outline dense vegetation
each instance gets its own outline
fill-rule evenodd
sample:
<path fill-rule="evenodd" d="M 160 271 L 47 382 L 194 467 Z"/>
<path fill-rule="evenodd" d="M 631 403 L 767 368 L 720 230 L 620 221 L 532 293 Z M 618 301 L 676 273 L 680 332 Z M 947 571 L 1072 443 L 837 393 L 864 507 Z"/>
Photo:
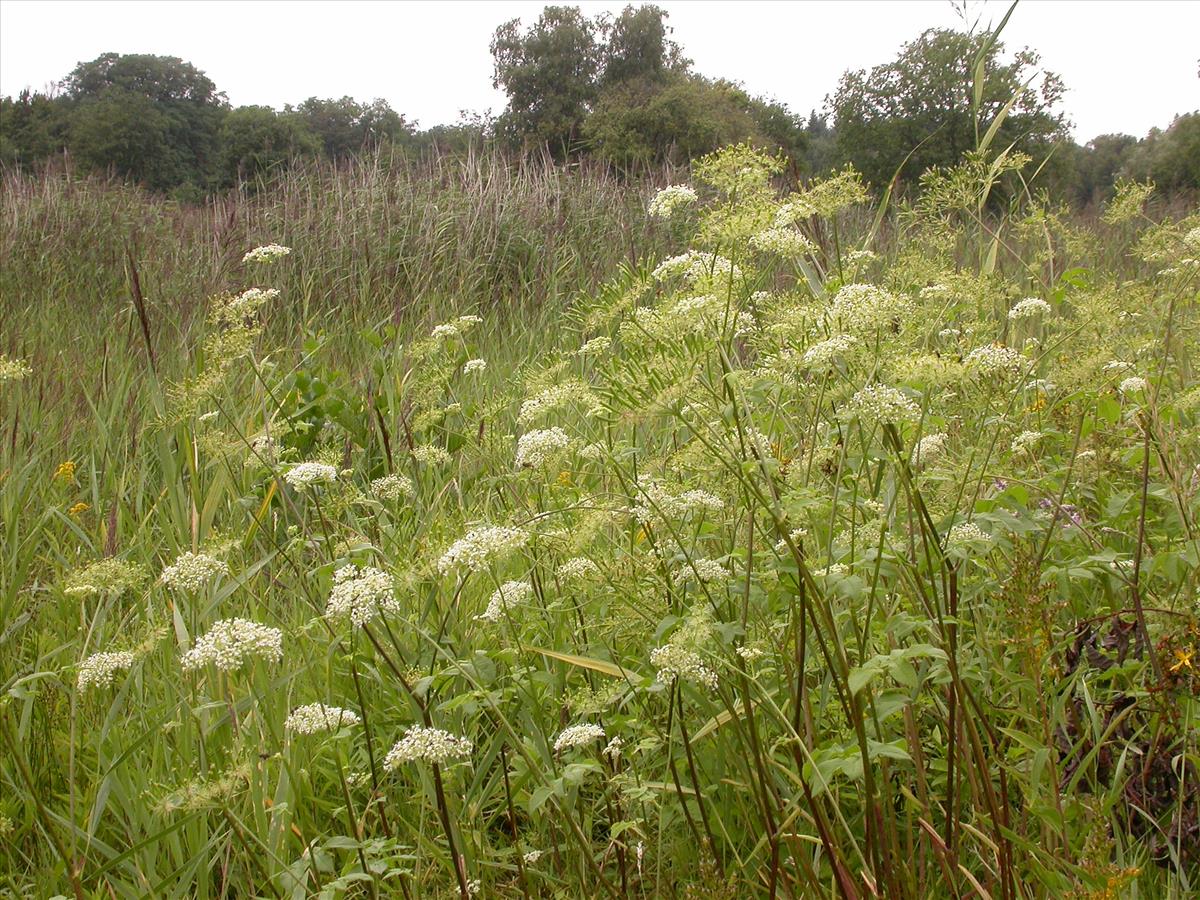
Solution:
<path fill-rule="evenodd" d="M 271 175 L 303 159 L 340 160 L 381 149 L 412 156 L 494 149 L 602 161 L 627 174 L 666 163 L 683 164 L 731 143 L 744 142 L 785 155 L 792 178 L 828 174 L 850 162 L 880 191 L 897 176 L 910 187 L 928 167 L 952 165 L 980 139 L 973 124 L 994 121 L 1013 97 L 994 142 L 1032 156 L 1033 185 L 1077 206 L 1108 199 L 1118 178 L 1153 179 L 1161 191 L 1193 193 L 1200 189 L 1200 113 L 1186 112 L 1144 138 L 1105 134 L 1082 146 L 1070 141 L 1062 100 L 1064 84 L 1027 48 L 1008 56 L 993 31 L 929 30 L 902 46 L 895 60 L 864 71 L 846 71 L 822 111 L 803 116 L 770 98 L 752 96 L 732 79 L 703 77 L 672 39 L 665 11 L 653 5 L 629 6 L 618 16 L 587 17 L 576 7 L 550 6 L 526 28 L 516 19 L 497 27 L 492 43 L 494 85 L 506 91 L 508 106 L 498 117 L 486 112 L 421 130 L 386 102 L 312 97 L 280 111 L 261 106 L 231 107 L 217 85 L 187 62 L 175 58 L 108 53 L 77 66 L 50 96 L 31 92 L 0 99 L 0 164 L 39 168 L 68 157 L 76 167 L 113 174 L 190 201 Z"/>
<path fill-rule="evenodd" d="M 597 170 L 476 159 L 414 169 L 390 159 L 296 169 L 268 190 L 188 208 L 116 182 L 10 175 L 4 183 L 0 401 L 3 555 L 0 571 L 0 889 L 13 896 L 814 896 L 1188 896 L 1197 885 L 1197 645 L 1197 318 L 1200 217 L 1162 207 L 1145 185 L 1127 184 L 1100 221 L 1070 220 L 1025 193 L 996 213 L 986 198 L 1025 159 L 1002 154 L 926 174 L 919 199 L 876 210 L 855 173 L 781 189 L 779 162 L 742 144 L 697 162 L 689 186 L 632 188 Z"/>
<path fill-rule="evenodd" d="M 136 184 L 73 151 L 66 166 L 4 172 L 0 187 L 0 897 L 955 897 L 1186 898 L 1200 885 L 1200 214 L 1185 194 L 1122 178 L 1102 208 L 1073 212 L 1033 178 L 1056 130 L 1051 83 L 1040 107 L 990 93 L 993 40 L 930 34 L 904 53 L 949 52 L 974 101 L 942 129 L 959 150 L 921 158 L 904 191 L 874 184 L 850 165 L 811 179 L 761 131 L 679 167 L 653 152 L 629 167 L 573 149 L 575 140 L 640 140 L 612 97 L 631 90 L 661 100 L 722 87 L 696 78 L 643 9 L 617 27 L 558 9 L 531 30 L 499 29 L 504 77 L 524 85 L 564 73 L 535 64 L 543 45 L 594 49 L 581 107 L 514 104 L 496 137 L 537 127 L 540 152 L 408 153 L 398 140 L 362 136 L 407 128 L 386 106 L 303 103 L 325 136 L 271 111 L 226 110 L 202 73 L 154 58 L 109 58 L 72 76 L 72 120 L 117 148 L 124 103 L 171 151 L 141 159 L 162 181 Z M 168 195 L 172 179 L 224 158 L 233 120 L 251 148 L 260 129 L 280 140 L 263 175 L 191 204 Z M 853 72 L 839 91 L 877 141 L 927 110 L 907 87 L 893 109 Z M 904 85 L 908 55 L 880 77 Z M 1097 171 L 1119 173 L 1117 141 Z"/>

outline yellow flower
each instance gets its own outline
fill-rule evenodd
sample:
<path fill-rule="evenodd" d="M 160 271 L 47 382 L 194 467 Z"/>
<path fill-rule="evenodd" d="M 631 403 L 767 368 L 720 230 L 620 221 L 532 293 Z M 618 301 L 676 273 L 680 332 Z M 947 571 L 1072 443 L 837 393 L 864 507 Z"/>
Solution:
<path fill-rule="evenodd" d="M 1195 652 L 1195 648 L 1177 648 L 1174 652 L 1176 662 L 1168 670 L 1173 674 L 1177 673 L 1184 669 L 1191 670 L 1194 668 L 1192 661 Z"/>
<path fill-rule="evenodd" d="M 572 476 L 570 471 L 563 470 L 558 473 L 557 482 L 559 486 L 564 487 L 570 486 L 572 482 Z"/>
<path fill-rule="evenodd" d="M 1045 395 L 1039 393 L 1035 399 L 1026 407 L 1026 412 L 1038 412 L 1042 410 L 1046 407 L 1047 403 Z"/>
<path fill-rule="evenodd" d="M 53 480 L 67 482 L 73 480 L 75 476 L 76 466 L 72 460 L 68 460 L 59 464 L 53 475 Z"/>
<path fill-rule="evenodd" d="M 91 508 L 88 503 L 80 501 L 71 506 L 68 510 L 68 515 L 74 518 L 79 518 L 82 514 L 86 512 Z"/>

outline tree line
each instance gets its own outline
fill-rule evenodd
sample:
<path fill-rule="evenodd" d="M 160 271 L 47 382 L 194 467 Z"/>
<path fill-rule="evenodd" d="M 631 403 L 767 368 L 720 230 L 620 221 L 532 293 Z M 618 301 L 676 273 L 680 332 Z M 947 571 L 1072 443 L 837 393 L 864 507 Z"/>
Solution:
<path fill-rule="evenodd" d="M 503 113 L 464 116 L 460 122 L 422 130 L 386 102 L 313 97 L 279 111 L 266 106 L 233 106 L 210 78 L 188 62 L 173 57 L 108 53 L 78 65 L 51 91 L 0 98 L 0 163 L 31 168 L 68 154 L 78 166 L 113 173 L 187 200 L 258 179 L 308 156 L 336 160 L 384 146 L 407 153 L 464 151 L 476 145 L 548 153 L 559 160 L 589 156 L 626 171 L 691 160 L 729 143 L 746 142 L 781 153 L 794 177 L 821 174 L 852 163 L 873 186 L 914 180 L 930 167 L 951 165 L 976 144 L 978 123 L 1003 118 L 992 143 L 1031 155 L 1046 187 L 1076 205 L 1105 198 L 1117 178 L 1151 178 L 1164 190 L 1200 190 L 1200 112 L 1187 112 L 1146 136 L 1102 135 L 1083 145 L 1071 141 L 1062 102 L 1062 79 L 1039 69 L 1039 56 L 1027 48 L 1005 58 L 1003 45 L 984 32 L 932 28 L 901 47 L 895 59 L 871 69 L 846 71 L 821 110 L 802 115 L 772 98 L 753 95 L 734 80 L 700 75 L 672 37 L 665 10 L 650 4 L 626 7 L 619 16 L 586 17 L 577 6 L 550 6 L 528 27 L 515 18 L 497 27 L 491 43 L 495 84 L 509 99 Z"/>

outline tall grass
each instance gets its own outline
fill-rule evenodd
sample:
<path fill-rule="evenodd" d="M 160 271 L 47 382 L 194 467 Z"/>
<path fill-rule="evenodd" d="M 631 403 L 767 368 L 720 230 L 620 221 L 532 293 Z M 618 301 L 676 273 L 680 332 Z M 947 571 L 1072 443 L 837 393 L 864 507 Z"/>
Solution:
<path fill-rule="evenodd" d="M 1200 394 L 1195 387 L 1198 216 L 1151 221 L 1130 192 L 1092 229 L 1024 194 L 1001 213 L 984 207 L 996 175 L 969 163 L 928 184 L 923 198 L 880 215 L 849 175 L 780 195 L 770 159 L 736 147 L 701 162 L 669 218 L 647 218 L 648 189 L 593 172 L 479 159 L 396 168 L 384 160 L 298 171 L 263 189 L 187 209 L 102 181 L 6 179 L 1 350 L 34 370 L 0 384 L 0 888 L 16 896 L 138 897 L 357 896 L 1186 897 L 1197 888 L 1197 537 Z M 183 667 L 212 625 L 238 616 L 281 631 L 283 658 Z M 292 710 L 317 701 L 350 710 L 356 719 L 313 735 L 285 727 Z M 447 755 L 406 760 L 404 738 L 416 726 L 450 732 Z M 274 240 L 293 250 L 265 267 L 242 263 L 245 250 Z M 110 683 L 87 684 L 98 652 L 123 652 Z M 194 567 L 191 552 L 207 556 L 207 577 L 172 582 L 171 566 Z M 249 286 L 278 288 L 260 307 L 237 296 Z"/>

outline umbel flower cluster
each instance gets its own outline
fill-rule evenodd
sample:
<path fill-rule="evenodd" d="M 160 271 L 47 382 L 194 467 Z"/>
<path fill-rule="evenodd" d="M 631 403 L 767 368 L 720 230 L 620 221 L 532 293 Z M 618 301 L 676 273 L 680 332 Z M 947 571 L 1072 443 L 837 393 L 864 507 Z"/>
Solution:
<path fill-rule="evenodd" d="M 476 618 L 489 622 L 498 622 L 511 606 L 527 602 L 533 597 L 533 587 L 528 581 L 507 581 L 491 594 L 486 610 Z"/>
<path fill-rule="evenodd" d="M 285 481 L 293 488 L 299 491 L 304 491 L 321 484 L 329 484 L 336 481 L 338 472 L 334 466 L 318 462 L 309 461 L 301 463 L 288 470 L 283 476 Z"/>
<path fill-rule="evenodd" d="M 401 608 L 395 597 L 393 579 L 384 572 L 374 567 L 361 567 L 352 564 L 341 567 L 334 573 L 333 586 L 326 605 L 326 617 L 338 619 L 348 619 L 355 626 L 360 627 L 373 621 L 381 615 L 397 613 Z"/>
<path fill-rule="evenodd" d="M 70 596 L 82 597 L 91 595 L 120 594 L 136 589 L 145 583 L 149 577 L 147 571 L 140 565 L 117 558 L 110 558 L 92 564 L 69 578 L 64 588 L 64 593 Z"/>
<path fill-rule="evenodd" d="M 215 623 L 181 658 L 181 664 L 184 671 L 191 671 L 210 665 L 223 672 L 235 671 L 257 658 L 270 663 L 279 663 L 283 657 L 281 630 L 242 618 L 233 618 Z"/>
<path fill-rule="evenodd" d="M 243 262 L 250 263 L 269 263 L 277 261 L 287 256 L 292 252 L 290 248 L 276 243 L 271 243 L 248 251 L 243 258 Z"/>
<path fill-rule="evenodd" d="M 511 526 L 486 525 L 470 530 L 446 550 L 438 564 L 439 571 L 444 574 L 459 569 L 465 569 L 472 572 L 481 570 L 494 560 L 522 547 L 528 540 L 527 532 Z"/>
<path fill-rule="evenodd" d="M 91 687 L 106 687 L 112 684 L 118 672 L 130 669 L 135 661 L 134 653 L 126 651 L 99 652 L 89 657 L 79 665 L 77 676 L 77 690 L 82 692 Z"/>
<path fill-rule="evenodd" d="M 562 428 L 556 426 L 551 428 L 534 430 L 525 433 L 518 439 L 516 451 L 515 461 L 517 468 L 539 468 L 545 465 L 567 449 L 570 444 L 570 438 Z"/>
<path fill-rule="evenodd" d="M 437 728 L 415 725 L 409 728 L 404 735 L 389 751 L 384 760 L 385 767 L 395 770 L 405 763 L 419 761 L 441 764 L 468 757 L 472 753 L 473 743 L 468 739 Z"/>
<path fill-rule="evenodd" d="M 559 734 L 554 743 L 553 748 L 557 754 L 564 750 L 585 746 L 599 740 L 603 740 L 606 736 L 604 729 L 600 725 L 586 723 L 571 726 L 565 729 Z"/>
<path fill-rule="evenodd" d="M 336 730 L 342 727 L 359 724 L 361 717 L 354 711 L 334 706 L 328 706 L 322 703 L 314 703 L 294 708 L 285 721 L 285 730 L 302 735 L 311 735 Z"/>
<path fill-rule="evenodd" d="M 173 564 L 164 568 L 160 576 L 160 583 L 168 587 L 183 591 L 198 591 L 222 575 L 227 575 L 229 571 L 227 564 L 205 553 L 194 553 L 189 551 L 180 555 Z"/>

